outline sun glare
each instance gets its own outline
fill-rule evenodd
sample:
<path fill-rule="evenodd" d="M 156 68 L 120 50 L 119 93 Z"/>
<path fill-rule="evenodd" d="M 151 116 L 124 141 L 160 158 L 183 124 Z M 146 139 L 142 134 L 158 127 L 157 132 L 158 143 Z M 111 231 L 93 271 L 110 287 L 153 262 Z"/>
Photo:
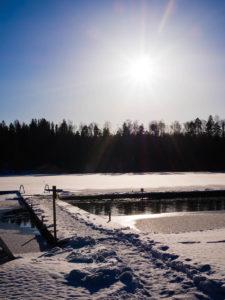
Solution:
<path fill-rule="evenodd" d="M 156 73 L 154 64 L 150 57 L 146 55 L 142 55 L 140 56 L 135 58 L 129 61 L 128 66 L 127 75 L 132 82 L 137 84 L 140 85 L 146 85 L 151 83 L 155 78 Z"/>

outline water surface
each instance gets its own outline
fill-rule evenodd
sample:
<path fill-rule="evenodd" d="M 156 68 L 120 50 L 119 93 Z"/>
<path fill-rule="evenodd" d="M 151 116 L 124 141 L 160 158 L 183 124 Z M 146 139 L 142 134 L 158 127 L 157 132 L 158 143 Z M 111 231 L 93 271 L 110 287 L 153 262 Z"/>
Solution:
<path fill-rule="evenodd" d="M 194 198 L 190 199 L 156 200 L 152 201 L 146 200 L 130 200 L 106 202 L 102 201 L 83 201 L 85 202 L 71 201 L 70 203 L 93 214 L 102 215 L 108 215 L 110 210 L 112 215 L 116 216 L 125 215 L 155 214 L 164 213 L 182 212 L 207 211 L 218 211 L 225 210 L 225 198 Z"/>
<path fill-rule="evenodd" d="M 29 214 L 28 211 L 22 208 L 16 208 L 18 209 L 4 210 L 0 210 L 0 228 L 4 229 L 13 230 L 19 230 L 20 234 L 31 234 L 40 235 L 40 234 Z"/>
<path fill-rule="evenodd" d="M 36 227 L 28 211 L 21 206 L 18 200 L 12 195 L 3 195 L 0 200 L 0 235 L 3 240 L 14 255 L 20 253 L 37 252 L 47 249 L 47 244 Z"/>

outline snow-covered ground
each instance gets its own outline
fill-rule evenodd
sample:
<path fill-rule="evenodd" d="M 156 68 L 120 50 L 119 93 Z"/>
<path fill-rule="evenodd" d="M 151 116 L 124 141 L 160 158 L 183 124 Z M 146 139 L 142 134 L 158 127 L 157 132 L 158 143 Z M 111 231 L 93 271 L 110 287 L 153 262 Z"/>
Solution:
<path fill-rule="evenodd" d="M 208 264 L 194 264 L 183 256 L 173 253 L 168 246 L 168 240 L 158 241 L 154 240 L 152 234 L 138 233 L 126 227 L 121 228 L 121 224 L 107 223 L 107 218 L 95 216 L 59 200 L 57 204 L 57 220 L 58 237 L 62 241 L 61 245 L 41 254 L 25 255 L 18 259 L 2 265 L 0 271 L 0 299 L 71 299 L 76 297 L 80 299 L 153 299 L 167 298 L 176 299 L 225 299 L 225 288 L 223 279 L 217 277 Z M 27 199 L 39 216 L 44 215 L 47 227 L 52 225 L 52 200 L 42 197 L 32 197 Z"/>
<path fill-rule="evenodd" d="M 181 190 L 214 189 L 225 189 L 225 173 L 203 173 L 197 172 L 193 173 L 175 172 L 173 173 L 163 173 L 123 174 L 93 174 L 59 175 L 38 175 L 16 176 L 4 176 L 0 177 L 0 190 L 13 190 L 18 189 L 21 184 L 23 184 L 27 194 L 38 194 L 43 193 L 46 183 L 50 186 L 55 185 L 59 188 L 70 191 L 77 192 L 86 193 L 88 192 L 111 191 L 111 192 L 139 190 L 143 187 L 146 191 L 151 190 Z"/>
<path fill-rule="evenodd" d="M 209 211 L 207 212 L 190 212 L 154 214 L 127 216 L 123 216 L 113 217 L 114 220 L 121 224 L 132 227 L 139 232 L 150 233 L 153 240 L 157 243 L 158 242 L 167 245 L 169 252 L 177 255 L 184 260 L 192 261 L 190 263 L 199 265 L 204 264 L 209 264 L 212 272 L 215 275 L 210 275 L 221 279 L 225 278 L 225 211 Z"/>
<path fill-rule="evenodd" d="M 169 247 L 168 250 L 171 253 L 176 253 L 182 260 L 186 260 L 191 261 L 192 264 L 197 265 L 208 265 L 212 272 L 211 277 L 214 277 L 225 282 L 225 228 L 221 229 L 217 229 L 211 230 L 190 232 L 175 234 L 155 234 L 151 237 L 157 242 L 165 244 Z"/>

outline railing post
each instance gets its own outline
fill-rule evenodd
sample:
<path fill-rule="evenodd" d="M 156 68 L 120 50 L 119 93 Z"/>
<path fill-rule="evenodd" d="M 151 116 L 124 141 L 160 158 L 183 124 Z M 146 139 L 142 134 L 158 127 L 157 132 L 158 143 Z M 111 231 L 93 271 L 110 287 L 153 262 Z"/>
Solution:
<path fill-rule="evenodd" d="M 112 199 L 107 202 L 108 212 L 108 216 L 109 218 L 107 223 L 111 222 L 111 205 L 113 200 Z"/>
<path fill-rule="evenodd" d="M 53 222 L 54 232 L 54 236 L 55 242 L 57 241 L 57 237 L 56 222 L 56 196 L 57 198 L 56 186 L 54 186 L 52 187 L 53 195 Z"/>

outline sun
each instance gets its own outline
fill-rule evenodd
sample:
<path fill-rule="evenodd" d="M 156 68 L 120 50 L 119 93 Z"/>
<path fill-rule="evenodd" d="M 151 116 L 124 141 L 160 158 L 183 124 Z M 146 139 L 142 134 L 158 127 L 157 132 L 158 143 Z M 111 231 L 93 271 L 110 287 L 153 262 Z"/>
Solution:
<path fill-rule="evenodd" d="M 140 85 L 145 85 L 150 84 L 155 78 L 154 79 L 156 71 L 154 63 L 148 55 L 143 54 L 135 58 L 129 60 L 127 70 L 127 75 L 130 80 L 134 83 Z"/>

